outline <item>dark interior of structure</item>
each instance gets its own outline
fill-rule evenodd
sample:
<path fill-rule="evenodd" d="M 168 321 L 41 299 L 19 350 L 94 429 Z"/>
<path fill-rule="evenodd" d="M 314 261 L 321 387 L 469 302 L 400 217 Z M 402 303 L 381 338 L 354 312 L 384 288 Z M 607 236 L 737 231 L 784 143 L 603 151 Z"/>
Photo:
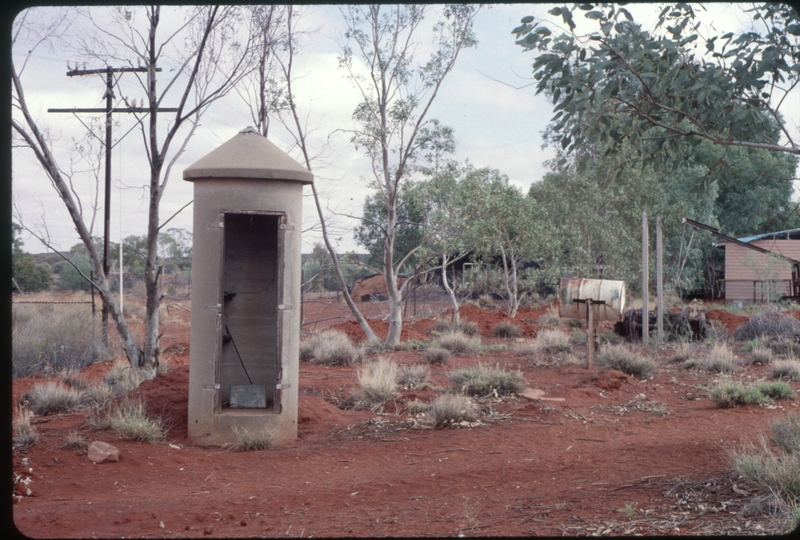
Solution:
<path fill-rule="evenodd" d="M 280 300 L 280 278 L 279 263 L 281 252 L 279 237 L 280 216 L 254 213 L 224 213 L 224 220 L 222 316 L 219 363 L 220 401 L 223 410 L 234 408 L 274 408 L 277 398 L 276 386 L 280 367 L 278 308 Z"/>

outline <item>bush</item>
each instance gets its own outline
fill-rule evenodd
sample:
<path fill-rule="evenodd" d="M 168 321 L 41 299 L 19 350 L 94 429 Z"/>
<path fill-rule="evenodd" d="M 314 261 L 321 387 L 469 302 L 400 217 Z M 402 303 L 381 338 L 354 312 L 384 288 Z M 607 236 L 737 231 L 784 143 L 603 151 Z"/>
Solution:
<path fill-rule="evenodd" d="M 480 332 L 477 324 L 461 318 L 460 317 L 458 322 L 452 325 L 449 321 L 442 319 L 437 319 L 430 330 L 431 335 L 437 336 L 443 334 L 453 332 L 459 332 L 469 336 L 476 336 Z"/>
<path fill-rule="evenodd" d="M 515 343 L 513 346 L 513 351 L 514 355 L 519 356 L 530 356 L 535 354 L 539 352 L 538 346 L 536 341 L 522 341 L 524 342 Z"/>
<path fill-rule="evenodd" d="M 373 408 L 394 397 L 396 392 L 397 384 L 397 365 L 392 361 L 381 357 L 376 360 L 365 365 L 358 371 L 358 387 L 354 395 L 357 409 L 366 408 Z"/>
<path fill-rule="evenodd" d="M 363 355 L 375 355 L 383 353 L 385 349 L 383 341 L 377 338 L 368 340 L 367 340 L 360 344 L 359 348 Z"/>
<path fill-rule="evenodd" d="M 28 304 L 13 304 L 12 309 L 12 377 L 16 378 L 25 377 L 36 371 L 59 371 L 72 369 L 79 370 L 99 360 L 103 354 L 103 348 L 99 340 L 100 334 L 89 307 L 80 305 Z"/>
<path fill-rule="evenodd" d="M 600 348 L 596 358 L 598 365 L 606 369 L 614 369 L 633 376 L 646 377 L 653 371 L 654 363 L 650 358 L 640 356 L 621 345 L 611 345 Z"/>
<path fill-rule="evenodd" d="M 446 363 L 449 359 L 451 355 L 450 351 L 444 348 L 438 347 L 430 347 L 423 352 L 423 357 L 426 362 L 430 364 L 442 364 Z"/>
<path fill-rule="evenodd" d="M 124 440 L 133 440 L 152 443 L 164 438 L 165 432 L 162 420 L 152 418 L 147 415 L 143 399 L 131 399 L 126 397 L 106 414 L 106 418 L 99 425 L 106 426 Z"/>
<path fill-rule="evenodd" d="M 309 361 L 313 363 L 331 365 L 348 365 L 361 360 L 361 354 L 351 341 L 348 336 L 340 332 L 331 330 L 327 330 L 314 335 L 307 340 L 301 343 L 301 361 Z"/>
<path fill-rule="evenodd" d="M 429 368 L 424 365 L 414 365 L 410 366 L 403 366 L 398 369 L 397 379 L 397 383 L 405 388 L 416 389 L 424 386 L 428 379 L 430 372 Z"/>
<path fill-rule="evenodd" d="M 578 330 L 572 332 L 570 336 L 570 344 L 580 346 L 587 345 L 587 335 L 582 331 Z"/>
<path fill-rule="evenodd" d="M 431 406 L 417 398 L 406 403 L 406 410 L 408 414 L 416 415 L 417 414 L 429 411 Z"/>
<path fill-rule="evenodd" d="M 787 382 L 779 381 L 760 381 L 756 383 L 756 387 L 761 394 L 772 399 L 788 399 L 794 396 L 794 392 Z"/>
<path fill-rule="evenodd" d="M 481 308 L 487 310 L 495 310 L 495 304 L 491 296 L 492 295 L 484 294 L 480 295 L 477 301 L 477 305 Z"/>
<path fill-rule="evenodd" d="M 495 392 L 499 395 L 504 395 L 520 391 L 525 388 L 526 383 L 520 371 L 510 372 L 498 368 L 492 369 L 479 365 L 460 369 L 447 373 L 455 391 L 476 396 L 486 396 Z"/>
<path fill-rule="evenodd" d="M 476 420 L 478 416 L 472 401 L 469 397 L 458 394 L 443 394 L 435 399 L 431 405 L 429 413 L 437 427 L 441 427 L 449 425 L 458 424 L 465 421 L 472 422 Z"/>
<path fill-rule="evenodd" d="M 735 356 L 725 343 L 716 343 L 713 347 L 709 354 L 700 361 L 699 367 L 705 371 L 723 373 L 729 373 L 735 369 Z"/>
<path fill-rule="evenodd" d="M 465 353 L 475 353 L 480 347 L 480 340 L 477 338 L 472 338 L 463 333 L 452 331 L 442 334 L 439 338 L 437 343 L 439 347 L 449 350 L 454 354 Z"/>
<path fill-rule="evenodd" d="M 20 446 L 26 448 L 38 442 L 39 436 L 31 424 L 31 419 L 33 415 L 30 410 L 23 407 L 17 406 L 15 417 L 13 421 L 13 445 Z"/>
<path fill-rule="evenodd" d="M 765 340 L 764 339 L 764 344 L 775 356 L 783 358 L 792 358 L 800 356 L 800 343 L 791 338 L 781 337 L 771 337 Z"/>
<path fill-rule="evenodd" d="M 793 338 L 800 335 L 800 323 L 793 317 L 777 311 L 767 311 L 753 316 L 748 321 L 737 328 L 734 334 L 735 340 L 747 341 L 764 336 L 784 337 Z"/>
<path fill-rule="evenodd" d="M 495 337 L 510 338 L 514 338 L 518 337 L 521 333 L 520 328 L 513 324 L 508 322 L 501 322 L 494 326 L 492 333 Z"/>
<path fill-rule="evenodd" d="M 771 374 L 770 374 L 772 378 L 781 379 L 800 380 L 800 361 L 794 360 L 778 360 L 772 365 Z"/>
<path fill-rule="evenodd" d="M 766 441 L 762 441 L 761 448 L 753 446 L 741 450 L 734 454 L 734 467 L 764 491 L 772 494 L 790 504 L 795 503 L 800 495 L 800 453 L 776 454 L 769 447 Z"/>
<path fill-rule="evenodd" d="M 770 348 L 759 343 L 752 348 L 751 352 L 752 362 L 765 365 L 770 364 L 773 360 L 773 353 Z"/>
<path fill-rule="evenodd" d="M 792 413 L 788 413 L 785 419 L 778 420 L 770 426 L 772 437 L 774 441 L 784 452 L 789 454 L 794 453 L 800 453 L 800 418 Z"/>
<path fill-rule="evenodd" d="M 564 332 L 556 330 L 542 330 L 537 334 L 536 345 L 538 352 L 552 353 L 563 352 L 567 352 L 571 350 L 570 339 L 569 335 Z"/>
<path fill-rule="evenodd" d="M 33 386 L 28 393 L 23 396 L 22 401 L 26 403 L 30 411 L 37 415 L 44 415 L 61 412 L 66 412 L 75 409 L 80 405 L 81 397 L 79 392 L 62 384 L 51 381 L 39 384 Z"/>
<path fill-rule="evenodd" d="M 556 326 L 560 325 L 562 321 L 558 312 L 558 308 L 552 306 L 548 311 L 539 317 L 538 322 L 540 326 Z"/>
<path fill-rule="evenodd" d="M 272 446 L 277 439 L 277 433 L 273 428 L 263 427 L 254 431 L 251 431 L 239 426 L 234 426 L 233 431 L 234 437 L 236 441 L 229 450 L 236 451 L 265 450 Z"/>
<path fill-rule="evenodd" d="M 671 363 L 685 362 L 690 360 L 692 350 L 691 345 L 687 342 L 683 342 L 679 344 L 674 353 L 667 361 Z"/>
<path fill-rule="evenodd" d="M 738 382 L 726 382 L 720 383 L 708 390 L 709 397 L 714 404 L 718 407 L 725 408 L 730 408 L 738 405 L 751 404 L 761 404 L 769 401 L 758 389 L 752 386 L 748 387 Z"/>

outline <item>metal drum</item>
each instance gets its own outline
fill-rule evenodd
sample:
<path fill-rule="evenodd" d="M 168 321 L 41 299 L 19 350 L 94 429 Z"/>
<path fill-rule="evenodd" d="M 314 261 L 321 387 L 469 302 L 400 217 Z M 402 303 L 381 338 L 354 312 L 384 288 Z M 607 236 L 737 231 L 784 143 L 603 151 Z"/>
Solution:
<path fill-rule="evenodd" d="M 621 321 L 623 318 L 625 298 L 625 285 L 624 281 L 572 278 L 561 278 L 559 294 L 559 316 L 563 318 L 587 319 L 587 305 L 584 300 L 593 300 L 593 321 Z"/>

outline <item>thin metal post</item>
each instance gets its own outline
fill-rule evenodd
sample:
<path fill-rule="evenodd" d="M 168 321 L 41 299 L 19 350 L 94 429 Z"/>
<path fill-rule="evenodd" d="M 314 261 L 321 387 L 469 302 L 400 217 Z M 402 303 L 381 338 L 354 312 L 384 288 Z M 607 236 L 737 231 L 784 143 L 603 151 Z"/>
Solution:
<path fill-rule="evenodd" d="M 109 257 L 110 245 L 110 210 L 111 198 L 110 199 L 111 176 L 112 125 L 113 71 L 111 66 L 107 66 L 106 71 L 106 127 L 105 150 L 105 187 L 104 210 L 104 235 L 103 258 L 103 269 L 106 279 L 110 281 L 110 261 Z M 108 320 L 109 312 L 107 303 L 103 301 L 102 314 L 102 342 L 104 347 L 108 347 Z"/>
<path fill-rule="evenodd" d="M 594 347 L 595 343 L 594 330 L 593 304 L 591 299 L 586 299 L 587 317 L 587 369 L 591 369 L 593 365 Z"/>
<path fill-rule="evenodd" d="M 649 273 L 648 244 L 649 240 L 648 219 L 647 212 L 643 212 L 642 219 L 642 338 L 644 346 L 649 344 L 649 312 L 648 305 L 649 283 Z"/>
<path fill-rule="evenodd" d="M 662 344 L 664 340 L 663 309 L 664 311 L 663 300 L 663 275 L 662 266 L 663 260 L 662 237 L 662 217 L 657 217 L 656 245 L 657 254 L 656 271 L 657 293 L 657 334 L 658 344 Z"/>

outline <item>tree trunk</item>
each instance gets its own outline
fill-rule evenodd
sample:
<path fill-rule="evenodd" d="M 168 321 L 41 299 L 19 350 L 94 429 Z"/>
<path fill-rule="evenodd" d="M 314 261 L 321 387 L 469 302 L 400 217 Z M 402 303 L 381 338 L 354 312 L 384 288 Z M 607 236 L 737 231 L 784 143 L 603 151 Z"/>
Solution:
<path fill-rule="evenodd" d="M 393 254 L 394 242 L 396 235 L 396 200 L 391 196 L 387 202 L 388 211 L 387 228 L 387 237 L 384 249 L 384 276 L 387 289 L 389 304 L 389 327 L 384 345 L 388 348 L 393 348 L 400 340 L 402 329 L 402 299 L 397 286 L 397 275 L 394 268 Z"/>
<path fill-rule="evenodd" d="M 448 257 L 446 253 L 442 253 L 442 283 L 450 298 L 453 308 L 453 316 L 451 322 L 452 326 L 455 327 L 460 323 L 460 316 L 459 303 L 454 290 L 450 285 L 447 278 Z"/>

